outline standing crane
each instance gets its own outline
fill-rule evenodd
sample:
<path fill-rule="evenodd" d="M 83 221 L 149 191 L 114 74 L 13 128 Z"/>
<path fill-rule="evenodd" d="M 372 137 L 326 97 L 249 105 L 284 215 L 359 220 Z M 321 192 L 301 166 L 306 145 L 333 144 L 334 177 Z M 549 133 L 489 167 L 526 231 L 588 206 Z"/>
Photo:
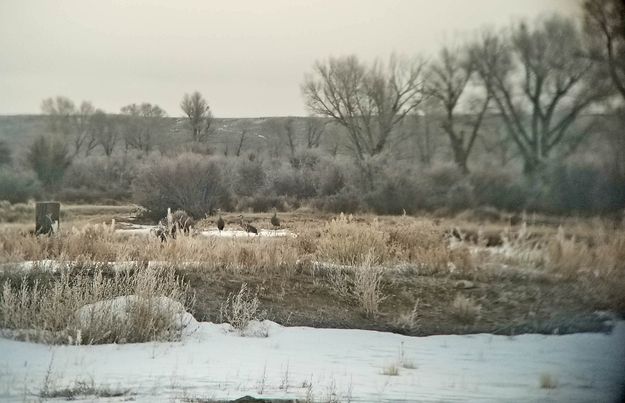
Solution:
<path fill-rule="evenodd" d="M 221 215 L 220 213 L 217 222 L 217 227 L 219 231 L 220 235 L 223 230 L 225 226 L 225 223 Z"/>
<path fill-rule="evenodd" d="M 281 223 L 280 219 L 277 217 L 277 213 L 274 207 L 274 213 L 270 221 L 275 230 L 280 227 Z"/>

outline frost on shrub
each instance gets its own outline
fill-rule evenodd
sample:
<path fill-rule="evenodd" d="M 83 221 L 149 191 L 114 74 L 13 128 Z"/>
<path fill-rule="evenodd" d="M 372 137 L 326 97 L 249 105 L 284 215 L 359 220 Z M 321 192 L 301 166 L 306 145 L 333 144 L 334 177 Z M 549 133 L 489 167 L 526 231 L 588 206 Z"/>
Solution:
<path fill-rule="evenodd" d="M 258 193 L 262 189 L 264 188 L 266 180 L 266 175 L 265 170 L 261 162 L 257 160 L 252 161 L 248 159 L 238 159 L 235 174 L 235 181 L 234 185 L 236 194 L 242 196 L 252 196 Z"/>
<path fill-rule="evenodd" d="M 247 283 L 242 283 L 240 290 L 236 293 L 230 293 L 227 297 L 226 301 L 221 305 L 220 310 L 221 320 L 228 323 L 242 336 L 266 336 L 266 334 L 256 334 L 258 329 L 251 329 L 252 333 L 248 332 L 249 325 L 254 321 L 260 321 L 264 319 L 265 313 L 259 310 L 260 302 L 256 294 L 247 289 Z"/>
<path fill-rule="evenodd" d="M 11 203 L 23 203 L 40 194 L 41 190 L 41 186 L 38 180 L 34 176 L 27 174 L 17 172 L 10 169 L 2 167 L 0 170 L 0 200 L 5 200 Z"/>
<path fill-rule="evenodd" d="M 162 217 L 166 214 L 167 208 L 184 210 L 193 217 L 203 217 L 219 208 L 226 210 L 231 209 L 231 195 L 222 177 L 222 171 L 218 160 L 195 154 L 184 154 L 174 158 L 164 158 L 149 162 L 138 175 L 134 183 L 134 201 L 148 210 L 148 215 L 158 218 Z"/>

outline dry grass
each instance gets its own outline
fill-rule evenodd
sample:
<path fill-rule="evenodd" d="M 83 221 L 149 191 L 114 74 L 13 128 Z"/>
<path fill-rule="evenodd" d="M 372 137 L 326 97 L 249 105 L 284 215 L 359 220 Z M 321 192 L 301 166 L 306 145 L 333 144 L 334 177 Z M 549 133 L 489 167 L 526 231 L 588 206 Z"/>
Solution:
<path fill-rule="evenodd" d="M 156 237 L 115 233 L 109 225 L 84 223 L 108 221 L 120 212 L 94 208 L 83 215 L 76 208 L 72 220 L 61 221 L 61 233 L 51 237 L 33 237 L 13 225 L 0 227 L 0 271 L 5 278 L 12 278 L 11 290 L 20 290 L 19 274 L 11 274 L 11 264 L 29 260 L 53 259 L 75 267 L 93 268 L 102 262 L 132 262 L 137 269 L 158 268 L 189 278 L 194 288 L 205 292 L 213 283 L 219 292 L 202 306 L 203 320 L 218 320 L 219 307 L 233 290 L 232 285 L 246 282 L 262 291 L 259 296 L 274 321 L 276 309 L 286 316 L 293 310 L 297 322 L 315 325 L 326 318 L 308 319 L 320 306 L 304 306 L 311 301 L 320 305 L 337 294 L 345 305 L 359 307 L 348 312 L 342 307 L 322 306 L 338 318 L 332 325 L 342 325 L 348 321 L 358 321 L 357 326 L 383 323 L 413 333 L 433 331 L 430 323 L 445 321 L 458 329 L 457 322 L 463 322 L 467 331 L 488 325 L 489 321 L 475 321 L 481 314 L 498 315 L 497 321 L 520 319 L 509 312 L 530 299 L 537 288 L 550 284 L 559 288 L 559 294 L 569 306 L 618 311 L 625 306 L 622 290 L 625 285 L 625 232 L 609 223 L 592 220 L 565 222 L 561 230 L 543 225 L 526 225 L 513 227 L 492 223 L 482 229 L 474 223 L 437 221 L 425 218 L 360 216 L 335 218 L 307 213 L 286 213 L 281 215 L 284 227 L 299 236 L 292 238 L 268 238 L 262 237 L 220 238 L 182 236 L 162 244 Z M 445 233 L 449 228 L 466 226 L 479 235 L 480 231 L 499 234 L 505 244 L 496 248 L 487 248 L 472 240 L 450 243 Z M 483 305 L 483 309 L 472 299 L 459 296 L 455 301 L 458 279 L 469 280 L 476 285 L 469 293 Z M 269 215 L 251 214 L 245 216 L 258 228 L 269 228 Z M 57 281 L 57 275 L 50 274 L 37 286 L 42 290 L 53 286 L 45 281 Z M 554 298 L 546 308 L 558 309 L 561 301 Z M 27 284 L 32 290 L 32 279 L 43 274 L 35 269 Z M 570 298 L 573 292 L 586 294 L 588 299 Z M 494 306 L 504 293 L 508 305 Z M 208 218 L 198 224 L 212 227 L 214 219 Z M 87 282 L 95 275 L 91 270 L 80 281 Z M 223 215 L 230 226 L 236 215 Z M 412 309 L 417 299 L 422 302 L 417 309 Z M 71 276 L 80 274 L 76 269 Z"/>
<path fill-rule="evenodd" d="M 256 294 L 248 290 L 246 283 L 242 283 L 240 290 L 236 293 L 230 293 L 225 302 L 221 305 L 220 313 L 222 320 L 228 322 L 240 335 L 244 335 L 249 323 L 253 320 L 262 320 L 266 314 L 260 311 L 260 302 Z"/>
<path fill-rule="evenodd" d="M 481 310 L 481 306 L 471 299 L 460 294 L 458 294 L 452 303 L 451 308 L 452 315 L 459 321 L 466 324 L 473 323 L 479 318 Z"/>
<path fill-rule="evenodd" d="M 556 389 L 558 386 L 558 379 L 549 373 L 542 373 L 540 376 L 539 385 L 540 383 L 540 388 L 545 389 Z"/>
<path fill-rule="evenodd" d="M 398 376 L 399 374 L 399 366 L 395 363 L 391 363 L 383 368 L 382 371 L 382 375 L 391 376 Z"/>
<path fill-rule="evenodd" d="M 161 297 L 166 297 L 187 307 L 193 303 L 187 288 L 171 270 L 157 269 L 141 269 L 132 272 L 128 271 L 106 275 L 100 270 L 90 274 L 83 266 L 71 270 L 63 271 L 60 276 L 44 285 L 35 280 L 31 285 L 25 277 L 18 283 L 8 280 L 4 283 L 0 308 L 0 322 L 3 329 L 16 329 L 15 336 L 21 337 L 20 331 L 26 331 L 28 337 L 37 341 L 53 343 L 86 344 L 136 342 L 156 340 L 175 340 L 179 335 L 180 326 L 176 322 L 177 306 L 162 303 Z M 115 301 L 98 306 L 89 305 L 102 301 L 110 300 L 122 296 L 134 296 L 120 311 Z M 80 314 L 79 309 L 89 308 Z"/>

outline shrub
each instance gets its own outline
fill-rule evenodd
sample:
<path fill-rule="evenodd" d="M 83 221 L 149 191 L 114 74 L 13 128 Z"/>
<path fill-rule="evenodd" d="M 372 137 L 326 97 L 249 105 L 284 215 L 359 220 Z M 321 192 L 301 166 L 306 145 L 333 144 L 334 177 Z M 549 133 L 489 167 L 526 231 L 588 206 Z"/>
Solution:
<path fill-rule="evenodd" d="M 617 210 L 625 205 L 625 187 L 618 178 L 618 176 L 607 171 L 592 163 L 566 163 L 549 166 L 542 179 L 542 189 L 537 207 L 547 212 L 560 214 L 574 212 L 598 213 Z"/>
<path fill-rule="evenodd" d="M 271 185 L 274 192 L 279 195 L 294 197 L 300 199 L 310 198 L 316 195 L 316 186 L 313 172 L 310 168 L 302 169 L 295 169 L 290 166 L 285 165 L 275 171 L 272 175 Z"/>
<path fill-rule="evenodd" d="M 148 215 L 157 218 L 163 217 L 168 208 L 184 210 L 193 217 L 198 218 L 211 213 L 218 208 L 228 210 L 232 208 L 231 195 L 222 178 L 221 170 L 217 160 L 194 154 L 184 154 L 175 158 L 163 158 L 159 160 L 150 162 L 141 170 L 134 183 L 134 201 L 148 210 Z"/>
<path fill-rule="evenodd" d="M 343 173 L 339 167 L 333 164 L 330 164 L 320 169 L 322 170 L 319 173 L 319 179 L 318 183 L 317 192 L 320 196 L 329 196 L 334 195 L 338 193 L 344 188 L 345 184 L 345 178 Z"/>
<path fill-rule="evenodd" d="M 261 162 L 257 160 L 239 159 L 236 167 L 234 189 L 237 195 L 248 196 L 252 196 L 257 194 L 264 188 L 266 180 L 266 175 L 265 170 Z"/>
<path fill-rule="evenodd" d="M 52 187 L 58 185 L 62 180 L 66 170 L 71 165 L 71 160 L 69 153 L 65 144 L 58 140 L 51 140 L 43 136 L 39 136 L 33 141 L 28 150 L 26 157 L 26 161 L 35 173 L 42 184 L 47 187 Z"/>
<path fill-rule="evenodd" d="M 73 201 L 96 202 L 104 200 L 129 200 L 131 196 L 131 185 L 137 173 L 138 167 L 138 161 L 134 154 L 108 157 L 102 156 L 91 156 L 76 160 L 72 164 L 68 169 L 64 177 L 63 188 L 57 193 L 57 197 L 62 200 Z"/>
<path fill-rule="evenodd" d="M 0 200 L 5 200 L 11 203 L 21 203 L 25 202 L 29 199 L 36 198 L 41 194 L 41 186 L 39 181 L 31 175 L 17 172 L 6 168 L 0 168 Z"/>
<path fill-rule="evenodd" d="M 256 294 L 252 294 L 248 289 L 246 283 L 242 283 L 240 290 L 236 293 L 230 293 L 225 302 L 221 305 L 220 312 L 221 318 L 229 323 L 240 335 L 244 335 L 249 323 L 253 320 L 259 320 L 264 315 L 259 311 L 260 303 Z"/>
<path fill-rule="evenodd" d="M 354 280 L 354 295 L 367 316 L 374 316 L 378 311 L 379 305 L 385 298 L 382 293 L 381 288 L 381 284 L 383 269 L 381 266 L 375 264 L 375 257 L 369 252 L 364 258 L 362 264 L 356 268 Z"/>
<path fill-rule="evenodd" d="M 373 256 L 373 260 L 371 263 L 379 264 L 385 261 L 390 254 L 387 247 L 388 235 L 373 225 L 369 225 L 351 222 L 344 215 L 327 224 L 318 243 L 318 253 L 322 259 L 340 264 L 349 265 L 358 265 L 362 264 L 367 256 Z"/>
<path fill-rule="evenodd" d="M 558 387 L 558 382 L 556 378 L 552 375 L 548 373 L 542 373 L 540 376 L 540 387 L 544 389 L 554 389 Z"/>
<path fill-rule="evenodd" d="M 476 205 L 483 206 L 491 206 L 501 210 L 512 211 L 520 211 L 525 208 L 527 195 L 526 190 L 521 181 L 508 172 L 501 172 L 490 170 L 484 170 L 471 173 L 470 177 L 470 181 L 473 186 Z"/>
<path fill-rule="evenodd" d="M 313 204 L 316 208 L 325 212 L 338 213 L 354 213 L 362 209 L 362 203 L 358 193 L 353 188 L 345 188 L 337 194 L 316 199 Z"/>
<path fill-rule="evenodd" d="M 452 198 L 448 191 L 455 185 L 463 180 L 463 175 L 455 166 L 447 165 L 441 165 L 429 169 L 422 172 L 415 178 L 418 194 L 415 201 L 417 209 L 423 209 L 433 211 L 447 206 Z"/>
<path fill-rule="evenodd" d="M 254 196 L 240 198 L 236 208 L 240 211 L 252 210 L 254 212 L 265 212 L 270 211 L 274 208 L 282 212 L 287 211 L 289 207 L 297 208 L 300 204 L 295 201 L 289 202 L 286 197 L 273 195 L 258 194 Z"/>
<path fill-rule="evenodd" d="M 451 307 L 453 316 L 462 323 L 466 324 L 473 323 L 480 316 L 481 306 L 477 305 L 473 300 L 462 295 L 458 294 L 452 303 Z"/>
<path fill-rule="evenodd" d="M 374 190 L 365 195 L 364 199 L 367 205 L 377 214 L 401 214 L 405 211 L 412 214 L 416 209 L 416 202 L 419 192 L 414 181 L 409 177 L 409 173 L 405 173 L 385 176 L 377 183 Z"/>

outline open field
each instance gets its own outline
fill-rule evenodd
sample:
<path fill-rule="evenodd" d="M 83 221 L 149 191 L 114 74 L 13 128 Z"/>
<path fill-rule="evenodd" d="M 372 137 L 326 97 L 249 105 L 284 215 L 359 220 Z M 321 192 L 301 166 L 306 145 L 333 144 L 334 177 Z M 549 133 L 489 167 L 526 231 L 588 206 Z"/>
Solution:
<path fill-rule="evenodd" d="M 54 283 L 61 274 L 43 270 L 42 259 L 65 263 L 75 272 L 92 273 L 100 269 L 107 273 L 121 263 L 135 272 L 158 266 L 173 270 L 189 288 L 195 302 L 188 308 L 198 321 L 222 322 L 220 308 L 230 293 L 236 293 L 244 282 L 257 296 L 266 318 L 283 325 L 381 330 L 411 335 L 458 334 L 484 332 L 509 335 L 529 332 L 558 333 L 606 330 L 606 318 L 625 313 L 625 231 L 613 222 L 596 219 L 556 219 L 544 217 L 526 217 L 526 222 L 512 226 L 505 220 L 493 222 L 480 221 L 475 214 L 464 213 L 459 219 L 416 217 L 318 215 L 304 210 L 280 215 L 282 228 L 298 236 L 281 237 L 245 236 L 236 238 L 187 236 L 161 243 L 155 236 L 124 233 L 125 223 L 137 222 L 133 207 L 64 206 L 60 234 L 47 238 L 28 235 L 31 226 L 29 214 L 10 224 L 3 224 L 0 234 L 1 280 L 10 279 L 13 288 L 18 287 L 24 275 L 29 283 L 36 279 L 44 289 Z M 247 214 L 246 219 L 271 234 L 270 214 Z M 195 230 L 213 230 L 215 218 L 209 217 L 197 223 Z M 237 229 L 238 214 L 224 215 L 227 229 Z M 28 261 L 35 261 L 27 273 L 20 269 Z M 116 220 L 115 229 L 110 226 L 112 218 Z"/>
<path fill-rule="evenodd" d="M 271 235 L 270 214 L 247 214 L 244 218 L 260 229 L 260 236 L 238 233 L 238 214 L 224 214 L 226 230 L 241 236 L 219 236 L 212 216 L 199 221 L 189 235 L 161 242 L 150 230 L 150 223 L 137 217 L 134 206 L 62 206 L 61 232 L 50 237 L 30 235 L 33 206 L 13 206 L 23 215 L 0 229 L 0 278 L 4 284 L 0 308 L 0 401 L 70 400 L 75 401 L 126 401 L 231 402 L 246 394 L 270 402 L 306 402 L 513 401 L 616 401 L 623 390 L 624 289 L 625 231 L 611 220 L 528 217 L 510 226 L 510 217 L 488 221 L 478 212 L 467 212 L 456 218 L 322 215 L 303 210 L 280 214 L 282 236 Z"/>

